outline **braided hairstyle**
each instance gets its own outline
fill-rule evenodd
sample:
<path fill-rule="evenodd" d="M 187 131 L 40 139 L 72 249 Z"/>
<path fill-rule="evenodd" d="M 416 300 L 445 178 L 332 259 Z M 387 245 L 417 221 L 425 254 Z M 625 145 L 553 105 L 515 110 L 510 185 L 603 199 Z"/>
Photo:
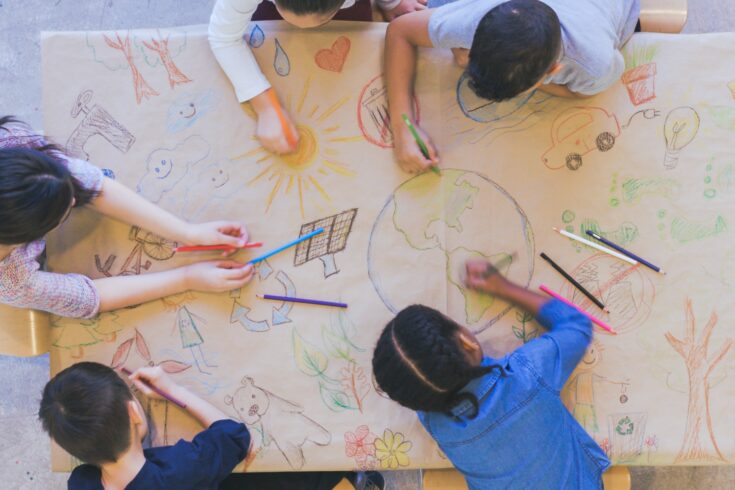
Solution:
<path fill-rule="evenodd" d="M 470 417 L 475 418 L 478 408 L 478 401 L 473 394 L 461 391 L 470 381 L 491 371 L 494 367 L 473 365 L 466 352 L 459 343 L 460 326 L 436 310 L 422 305 L 411 305 L 400 312 L 386 326 L 377 343 L 373 357 L 373 369 L 376 382 L 391 399 L 408 408 L 430 412 L 441 412 L 451 415 L 452 408 L 465 399 L 474 405 L 474 412 Z"/>
<path fill-rule="evenodd" d="M 97 194 L 94 190 L 85 188 L 81 182 L 73 176 L 63 161 L 65 157 L 60 147 L 48 143 L 41 137 L 32 133 L 28 127 L 11 117 L 1 117 L 0 122 L 0 245 L 17 245 L 38 240 L 61 223 L 67 214 L 71 203 L 75 201 L 74 208 L 88 204 Z"/>

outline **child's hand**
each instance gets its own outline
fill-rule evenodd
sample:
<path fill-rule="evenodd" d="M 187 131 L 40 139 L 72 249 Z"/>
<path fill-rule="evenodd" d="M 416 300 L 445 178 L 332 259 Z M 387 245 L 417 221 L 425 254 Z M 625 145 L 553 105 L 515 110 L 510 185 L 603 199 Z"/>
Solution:
<path fill-rule="evenodd" d="M 161 398 L 163 397 L 151 389 L 151 385 L 164 393 L 171 394 L 178 386 L 159 365 L 154 367 L 146 367 L 140 368 L 131 374 L 129 378 L 134 384 L 138 390 L 148 397 L 153 398 Z"/>
<path fill-rule="evenodd" d="M 248 239 L 248 234 L 245 226 L 242 222 L 228 221 L 213 221 L 209 222 L 189 225 L 186 238 L 187 244 L 196 245 L 212 245 L 223 244 L 230 245 L 234 248 L 225 251 L 222 255 L 226 256 L 235 252 L 237 247 L 241 247 L 247 243 Z"/>
<path fill-rule="evenodd" d="M 507 279 L 498 272 L 489 262 L 481 260 L 466 260 L 466 272 L 465 283 L 468 288 L 491 294 L 497 294 L 502 291 L 506 287 L 508 283 Z"/>
<path fill-rule="evenodd" d="M 235 261 L 227 260 L 221 261 L 209 261 L 192 264 L 187 266 L 185 270 L 187 289 L 206 292 L 223 292 L 228 291 L 242 287 L 252 279 L 254 270 L 253 266 L 250 264 L 245 265 Z"/>
<path fill-rule="evenodd" d="M 295 151 L 297 146 L 291 147 L 288 141 L 277 112 L 273 107 L 265 107 L 258 110 L 258 116 L 256 132 L 256 136 L 264 147 L 268 150 L 276 154 L 287 154 Z M 286 110 L 282 108 L 282 113 L 294 136 L 298 144 L 299 134 Z"/>
<path fill-rule="evenodd" d="M 412 12 L 426 9 L 427 0 L 402 0 L 393 10 L 383 11 L 383 15 L 386 21 L 391 21 L 397 17 Z"/>
<path fill-rule="evenodd" d="M 437 151 L 429 137 L 418 125 L 414 124 L 415 129 L 425 144 L 429 152 L 429 159 L 425 158 L 419 145 L 408 128 L 402 127 L 398 131 L 394 131 L 395 138 L 394 145 L 394 154 L 399 165 L 404 171 L 411 173 L 417 173 L 427 171 L 430 167 L 438 164 L 439 162 Z"/>

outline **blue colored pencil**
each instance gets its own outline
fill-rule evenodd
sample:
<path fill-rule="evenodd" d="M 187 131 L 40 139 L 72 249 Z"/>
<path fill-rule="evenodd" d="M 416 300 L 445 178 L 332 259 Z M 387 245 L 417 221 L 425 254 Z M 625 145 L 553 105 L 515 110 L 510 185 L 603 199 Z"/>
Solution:
<path fill-rule="evenodd" d="M 309 239 L 314 236 L 324 232 L 324 228 L 319 228 L 288 243 L 265 254 L 255 258 L 249 261 L 248 264 L 254 264 L 264 260 L 280 252 L 296 245 L 304 241 Z"/>
<path fill-rule="evenodd" d="M 633 253 L 595 233 L 590 230 L 586 230 L 586 234 L 605 244 L 610 247 L 627 256 L 635 260 L 653 270 L 662 274 L 666 274 L 663 270 L 651 263 L 645 260 Z"/>
<path fill-rule="evenodd" d="M 285 296 L 271 295 L 265 294 L 267 295 L 257 295 L 258 297 L 263 299 L 280 301 L 301 303 L 317 305 L 338 307 L 343 308 L 347 308 L 348 306 L 346 303 L 327 301 L 312 299 L 300 298 Z"/>

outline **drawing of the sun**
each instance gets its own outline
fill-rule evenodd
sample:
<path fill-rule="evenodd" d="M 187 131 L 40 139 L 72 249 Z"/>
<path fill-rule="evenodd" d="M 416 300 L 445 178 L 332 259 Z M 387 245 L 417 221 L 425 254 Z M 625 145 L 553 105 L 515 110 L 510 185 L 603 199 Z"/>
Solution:
<path fill-rule="evenodd" d="M 340 148 L 346 144 L 363 141 L 362 135 L 354 136 L 339 135 L 340 125 L 331 121 L 332 116 L 352 97 L 347 95 L 321 111 L 319 103 L 313 103 L 308 100 L 311 78 L 304 85 L 294 111 L 292 111 L 291 96 L 287 97 L 285 105 L 297 122 L 296 127 L 299 134 L 299 143 L 295 152 L 281 156 L 269 153 L 265 148 L 259 146 L 232 159 L 249 158 L 264 154 L 255 161 L 261 168 L 259 172 L 247 182 L 248 186 L 260 185 L 264 182 L 270 183 L 271 189 L 266 200 L 266 213 L 277 199 L 288 198 L 298 199 L 301 216 L 305 217 L 305 202 L 314 204 L 318 207 L 331 201 L 327 180 L 331 181 L 333 176 L 344 178 L 354 177 L 355 173 L 348 165 L 338 159 L 341 153 Z"/>

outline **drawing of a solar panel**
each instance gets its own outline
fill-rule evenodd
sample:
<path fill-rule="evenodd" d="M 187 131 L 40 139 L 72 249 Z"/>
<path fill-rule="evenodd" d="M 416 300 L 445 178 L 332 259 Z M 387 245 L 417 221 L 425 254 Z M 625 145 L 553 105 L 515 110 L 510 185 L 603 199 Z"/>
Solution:
<path fill-rule="evenodd" d="M 323 263 L 325 278 L 338 273 L 339 270 L 335 261 L 335 254 L 345 249 L 352 225 L 357 213 L 357 207 L 337 214 L 301 225 L 300 237 L 320 228 L 324 228 L 324 232 L 317 235 L 299 244 L 295 250 L 294 265 L 299 266 L 317 258 Z"/>

